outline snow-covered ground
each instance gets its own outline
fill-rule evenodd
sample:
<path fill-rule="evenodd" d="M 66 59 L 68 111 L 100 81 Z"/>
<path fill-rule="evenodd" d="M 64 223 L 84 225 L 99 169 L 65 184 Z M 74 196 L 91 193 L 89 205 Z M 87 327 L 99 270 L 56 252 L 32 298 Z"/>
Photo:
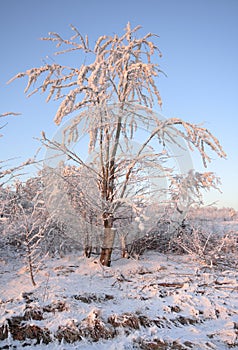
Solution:
<path fill-rule="evenodd" d="M 98 258 L 87 258 L 74 255 L 45 260 L 44 268 L 40 270 L 36 278 L 37 286 L 32 286 L 27 272 L 17 257 L 7 255 L 0 260 L 1 273 L 0 298 L 0 349 L 25 349 L 34 347 L 34 349 L 129 349 L 231 349 L 238 348 L 238 271 L 234 268 L 213 268 L 203 265 L 188 255 L 165 255 L 154 252 L 148 252 L 138 260 L 117 258 L 113 261 L 111 268 L 101 267 Z"/>

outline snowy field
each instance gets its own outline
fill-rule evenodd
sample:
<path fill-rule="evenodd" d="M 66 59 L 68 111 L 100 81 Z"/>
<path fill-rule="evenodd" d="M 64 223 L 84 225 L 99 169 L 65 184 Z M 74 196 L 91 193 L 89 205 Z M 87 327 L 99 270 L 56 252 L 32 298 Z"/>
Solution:
<path fill-rule="evenodd" d="M 101 266 L 97 257 L 88 259 L 71 254 L 60 258 L 44 260 L 44 268 L 40 270 L 36 278 L 36 288 L 31 285 L 28 274 L 17 255 L 1 252 L 3 257 L 0 262 L 1 285 L 0 314 L 0 349 L 67 349 L 164 349 L 238 349 L 238 270 L 234 267 L 226 266 L 217 268 L 204 265 L 190 255 L 161 254 L 154 252 L 148 252 L 139 259 L 114 259 L 111 268 Z"/>

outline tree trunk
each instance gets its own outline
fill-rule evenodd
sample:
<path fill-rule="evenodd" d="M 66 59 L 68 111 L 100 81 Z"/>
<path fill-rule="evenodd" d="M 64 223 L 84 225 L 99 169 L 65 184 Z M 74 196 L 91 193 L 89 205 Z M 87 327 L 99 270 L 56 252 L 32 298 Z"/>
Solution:
<path fill-rule="evenodd" d="M 92 245 L 86 245 L 84 249 L 84 253 L 87 258 L 90 258 L 92 253 Z"/>
<path fill-rule="evenodd" d="M 109 215 L 105 213 L 103 217 L 107 216 L 107 219 L 104 219 L 104 236 L 103 243 L 101 250 L 100 261 L 103 266 L 105 266 L 110 267 L 111 263 L 111 258 L 113 247 L 115 235 L 115 231 L 112 226 L 113 226 L 113 218 Z"/>
<path fill-rule="evenodd" d="M 122 258 L 128 258 L 129 256 L 127 249 L 126 242 L 126 236 L 123 236 L 122 234 L 121 239 L 121 250 Z"/>
<path fill-rule="evenodd" d="M 34 277 L 33 266 L 31 256 L 31 250 L 29 245 L 29 241 L 27 237 L 26 241 L 27 243 L 27 254 L 28 266 L 30 274 L 31 281 L 34 287 L 35 285 L 36 287 L 36 281 L 35 283 Z"/>

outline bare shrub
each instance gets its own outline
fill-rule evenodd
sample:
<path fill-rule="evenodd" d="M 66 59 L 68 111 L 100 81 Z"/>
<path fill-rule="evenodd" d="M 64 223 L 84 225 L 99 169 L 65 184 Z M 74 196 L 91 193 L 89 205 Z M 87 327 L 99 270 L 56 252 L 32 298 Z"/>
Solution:
<path fill-rule="evenodd" d="M 172 239 L 173 245 L 177 246 L 179 251 L 189 254 L 193 256 L 197 259 L 204 262 L 206 264 L 211 266 L 225 264 L 229 265 L 234 266 L 234 254 L 237 254 L 238 250 L 238 232 L 231 232 L 220 234 L 216 232 L 206 231 L 199 228 L 193 227 L 189 227 L 189 229 L 181 229 L 178 235 Z"/>
<path fill-rule="evenodd" d="M 156 225 L 147 233 L 142 237 L 138 239 L 135 239 L 132 243 L 127 245 L 127 251 L 129 256 L 134 257 L 140 257 L 145 251 L 154 250 L 161 253 L 166 253 L 175 250 L 175 247 L 171 245 L 171 238 L 177 233 L 177 229 L 173 228 L 180 224 L 173 225 L 170 220 L 166 216 L 158 221 Z"/>

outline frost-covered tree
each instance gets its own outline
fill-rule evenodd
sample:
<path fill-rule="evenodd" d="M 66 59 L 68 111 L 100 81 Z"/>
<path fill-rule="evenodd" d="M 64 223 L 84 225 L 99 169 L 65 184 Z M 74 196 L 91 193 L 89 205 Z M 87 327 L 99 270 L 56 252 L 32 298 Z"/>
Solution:
<path fill-rule="evenodd" d="M 74 34 L 70 39 L 64 39 L 57 33 L 50 33 L 48 37 L 43 39 L 56 43 L 57 48 L 63 48 L 56 54 L 65 54 L 69 52 L 80 55 L 84 63 L 74 67 L 53 63 L 48 63 L 38 68 L 32 68 L 22 73 L 17 74 L 12 80 L 28 76 L 28 82 L 24 92 L 30 95 L 38 92 L 47 93 L 47 102 L 53 99 L 60 102 L 54 120 L 58 126 L 67 115 L 74 115 L 73 123 L 65 131 L 65 144 L 49 140 L 43 133 L 43 142 L 49 146 L 65 152 L 70 159 L 76 161 L 79 167 L 87 171 L 89 178 L 95 181 L 97 192 L 95 200 L 99 205 L 100 218 L 103 229 L 102 249 L 100 260 L 103 265 L 110 266 L 111 255 L 113 246 L 115 225 L 121 215 L 125 213 L 138 213 L 151 198 L 159 199 L 159 194 L 153 193 L 153 184 L 159 177 L 171 177 L 171 169 L 165 165 L 170 156 L 166 150 L 167 146 L 178 142 L 177 137 L 182 138 L 190 149 L 196 148 L 201 155 L 205 166 L 210 161 L 209 150 L 213 151 L 221 157 L 226 157 L 219 142 L 206 128 L 190 123 L 178 118 L 172 118 L 165 120 L 160 120 L 150 108 L 163 105 L 157 85 L 159 76 L 162 72 L 156 58 L 162 55 L 156 43 L 157 35 L 149 33 L 141 37 L 137 34 L 140 26 L 133 28 L 128 23 L 122 36 L 100 36 L 92 49 L 89 44 L 88 37 L 83 37 L 75 27 L 71 26 Z M 89 135 L 89 152 L 91 156 L 91 163 L 86 163 L 80 154 L 73 153 L 67 146 L 79 139 L 78 126 L 83 123 L 83 133 Z M 138 128 L 142 128 L 148 132 L 140 135 L 140 145 L 134 146 L 133 141 Z M 154 141 L 162 147 L 160 151 L 154 148 Z M 148 176 L 152 179 L 148 185 Z"/>
<path fill-rule="evenodd" d="M 1 202 L 1 222 L 0 220 L 1 241 L 2 245 L 9 249 L 9 245 L 15 247 L 14 254 L 24 256 L 24 264 L 29 273 L 33 285 L 35 285 L 35 276 L 41 264 L 44 254 L 43 255 L 42 243 L 49 219 L 44 204 L 40 198 L 41 196 L 41 191 L 35 186 L 26 186 L 21 182 L 18 179 L 11 187 L 1 188 L 0 196 Z"/>

